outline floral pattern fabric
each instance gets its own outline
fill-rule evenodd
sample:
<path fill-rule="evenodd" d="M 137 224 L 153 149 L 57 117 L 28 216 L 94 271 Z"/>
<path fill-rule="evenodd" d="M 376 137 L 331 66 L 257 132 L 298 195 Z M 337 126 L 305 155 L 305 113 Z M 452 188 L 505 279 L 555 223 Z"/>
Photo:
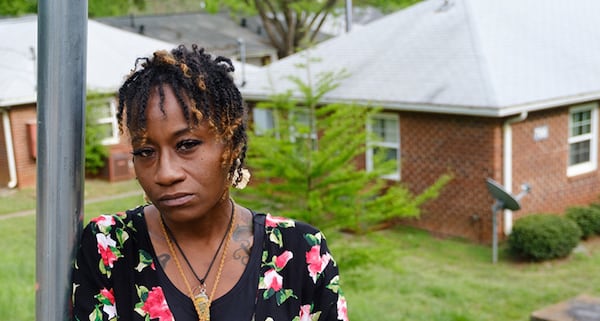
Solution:
<path fill-rule="evenodd" d="M 145 320 L 170 321 L 174 319 L 162 289 L 155 266 L 158 262 L 150 240 L 143 215 L 143 206 L 126 212 L 100 216 L 92 220 L 84 230 L 73 267 L 72 320 L 84 321 Z M 264 242 L 253 246 L 262 246 L 262 257 L 260 266 L 246 268 L 259 268 L 259 276 L 254 321 L 285 321 L 348 320 L 346 300 L 340 288 L 337 264 L 328 250 L 324 235 L 312 226 L 289 219 L 268 214 L 256 214 L 264 223 Z"/>

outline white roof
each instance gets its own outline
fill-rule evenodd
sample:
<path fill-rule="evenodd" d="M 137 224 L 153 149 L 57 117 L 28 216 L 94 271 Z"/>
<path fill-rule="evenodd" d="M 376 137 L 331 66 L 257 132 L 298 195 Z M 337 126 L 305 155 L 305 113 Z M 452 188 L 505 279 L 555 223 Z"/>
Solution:
<path fill-rule="evenodd" d="M 427 0 L 377 20 L 359 29 L 319 44 L 308 52 L 309 56 L 321 60 L 310 64 L 311 74 L 344 69 L 351 75 L 341 81 L 341 85 L 326 95 L 323 101 L 338 101 L 377 105 L 393 109 L 489 116 L 503 116 L 600 98 L 600 29 L 597 24 L 597 14 L 600 10 L 600 1 L 590 0 L 565 1 L 560 0 L 449 0 Z M 271 93 L 296 88 L 285 77 L 295 75 L 305 79 L 306 72 L 295 67 L 299 63 L 306 63 L 307 52 L 302 52 L 277 61 L 264 68 L 262 72 L 253 74 L 242 91 L 246 99 L 266 99 Z"/>
<path fill-rule="evenodd" d="M 86 83 L 88 90 L 103 92 L 115 92 L 122 83 L 125 77 L 134 66 L 136 58 L 151 55 L 154 51 L 162 49 L 169 50 L 175 47 L 176 45 L 112 27 L 92 20 L 88 20 L 87 59 Z M 38 99 L 35 88 L 37 63 L 34 58 L 37 54 L 37 16 L 27 16 L 19 18 L 0 20 L 0 107 L 34 102 Z M 245 74 L 252 74 L 252 66 L 245 65 Z M 234 61 L 237 73 L 242 69 L 239 62 Z M 241 77 L 236 74 L 234 77 Z"/>

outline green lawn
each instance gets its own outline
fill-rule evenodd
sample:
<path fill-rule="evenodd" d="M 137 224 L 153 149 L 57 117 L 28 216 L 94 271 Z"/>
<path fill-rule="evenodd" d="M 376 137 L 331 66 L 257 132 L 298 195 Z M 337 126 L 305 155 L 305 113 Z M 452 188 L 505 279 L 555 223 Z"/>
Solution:
<path fill-rule="evenodd" d="M 353 236 L 330 231 L 326 232 L 332 250 L 341 270 L 342 286 L 348 300 L 350 319 L 354 321 L 370 320 L 391 321 L 405 320 L 462 321 L 497 321 L 528 320 L 531 312 L 542 307 L 585 293 L 600 297 L 600 239 L 594 239 L 582 244 L 585 249 L 566 259 L 542 263 L 514 262 L 507 257 L 501 246 L 499 261 L 495 265 L 491 263 L 491 248 L 457 240 L 444 240 L 433 237 L 422 231 L 401 227 L 364 236 Z M 35 215 L 0 218 L 0 285 L 0 320 L 33 321 L 35 312 Z M 129 191 L 139 189 L 134 181 L 114 184 L 93 180 L 86 185 L 86 199 L 110 195 L 130 195 Z M 141 195 L 136 194 L 115 201 L 87 202 L 85 209 L 88 217 L 104 212 L 112 212 L 135 206 L 141 202 Z M 15 200 L 32 199 L 35 206 L 35 197 L 32 192 L 20 191 L 11 195 L 0 195 L 0 213 L 7 213 L 6 208 L 15 208 Z M 29 196 L 16 195 L 29 192 Z"/>

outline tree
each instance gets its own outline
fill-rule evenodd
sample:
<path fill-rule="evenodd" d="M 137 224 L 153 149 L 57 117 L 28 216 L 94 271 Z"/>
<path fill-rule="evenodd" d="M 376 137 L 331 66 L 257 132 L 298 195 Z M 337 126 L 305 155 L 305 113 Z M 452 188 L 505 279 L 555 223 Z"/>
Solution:
<path fill-rule="evenodd" d="M 253 173 L 253 181 L 250 188 L 241 194 L 256 202 L 252 206 L 299 219 L 321 227 L 333 227 L 358 233 L 368 231 L 380 223 L 393 218 L 418 216 L 423 203 L 437 196 L 439 191 L 449 180 L 451 176 L 442 176 L 434 184 L 419 195 L 414 195 L 400 183 L 391 184 L 380 177 L 389 172 L 390 166 L 381 158 L 372 172 L 359 167 L 356 161 L 364 156 L 368 134 L 365 126 L 370 116 L 379 109 L 339 104 L 328 104 L 320 106 L 319 102 L 324 94 L 337 86 L 336 79 L 340 79 L 340 73 L 325 73 L 317 76 L 314 87 L 296 77 L 290 77 L 302 95 L 302 99 L 294 100 L 290 92 L 274 95 L 271 101 L 260 104 L 256 107 L 271 109 L 277 126 L 258 135 L 251 134 L 248 158 L 248 164 Z"/>
<path fill-rule="evenodd" d="M 93 17 L 118 16 L 130 14 L 134 10 L 142 10 L 145 8 L 147 0 L 131 0 L 125 1 L 103 0 L 89 0 L 88 5 L 88 16 Z"/>
<path fill-rule="evenodd" d="M 37 0 L 0 0 L 0 16 L 16 16 L 28 13 L 32 13 L 36 12 L 37 6 Z"/>
<path fill-rule="evenodd" d="M 248 14 L 257 14 L 260 18 L 264 29 L 268 36 L 271 43 L 277 50 L 280 58 L 290 55 L 301 49 L 305 48 L 316 41 L 321 27 L 327 18 L 331 16 L 336 8 L 344 5 L 345 1 L 329 0 L 316 1 L 312 0 L 206 0 L 206 9 L 216 11 L 222 6 L 234 12 Z M 382 9 L 387 12 L 408 6 L 420 0 L 359 0 L 358 5 L 371 5 Z"/>
<path fill-rule="evenodd" d="M 90 92 L 87 96 L 86 112 L 85 116 L 86 120 L 85 127 L 85 142 L 84 146 L 85 150 L 85 172 L 94 175 L 98 173 L 100 169 L 104 167 L 109 153 L 107 147 L 102 144 L 102 140 L 106 133 L 105 133 L 103 128 L 97 124 L 97 120 L 101 115 L 102 106 L 106 105 L 112 97 L 111 95 Z"/>
<path fill-rule="evenodd" d="M 145 10 L 146 4 L 149 0 L 132 0 L 124 1 L 102 0 L 89 0 L 88 5 L 88 12 L 90 17 L 117 16 L 129 14 L 133 10 Z M 0 0 L 0 16 L 18 16 L 24 14 L 37 13 L 37 0 Z"/>

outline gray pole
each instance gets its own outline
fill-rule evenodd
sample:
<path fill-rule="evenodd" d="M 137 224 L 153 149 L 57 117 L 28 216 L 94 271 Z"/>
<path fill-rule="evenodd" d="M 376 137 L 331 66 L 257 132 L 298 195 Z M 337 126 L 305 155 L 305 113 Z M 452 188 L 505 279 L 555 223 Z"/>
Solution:
<path fill-rule="evenodd" d="M 498 252 L 498 220 L 497 218 L 498 212 L 504 208 L 504 205 L 502 201 L 498 200 L 496 200 L 492 207 L 492 222 L 493 226 L 492 237 L 493 241 L 492 242 L 492 251 L 493 249 L 492 261 L 494 264 L 497 262 Z"/>
<path fill-rule="evenodd" d="M 240 85 L 242 87 L 244 87 L 246 83 L 245 69 L 246 61 L 246 49 L 245 42 L 243 38 L 238 38 L 237 40 L 239 47 L 240 54 L 241 68 L 241 73 L 242 81 Z"/>
<path fill-rule="evenodd" d="M 351 31 L 352 25 L 352 19 L 353 21 L 352 15 L 353 9 L 352 0 L 346 0 L 345 3 L 345 13 L 346 27 L 346 31 L 347 33 Z"/>
<path fill-rule="evenodd" d="M 38 1 L 38 75 L 37 116 L 38 123 L 37 192 L 36 295 L 36 321 L 63 321 L 69 318 L 70 311 L 69 307 L 71 293 L 70 270 L 75 251 L 75 243 L 79 236 L 82 221 L 84 121 L 85 117 L 87 22 L 87 1 L 50 0 L 52 1 Z"/>

